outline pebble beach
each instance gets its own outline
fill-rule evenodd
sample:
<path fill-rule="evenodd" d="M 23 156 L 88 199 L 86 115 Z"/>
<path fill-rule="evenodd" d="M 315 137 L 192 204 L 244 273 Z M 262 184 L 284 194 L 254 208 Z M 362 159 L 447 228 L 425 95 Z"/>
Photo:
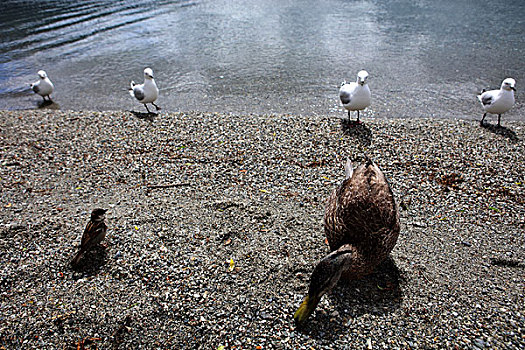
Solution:
<path fill-rule="evenodd" d="M 476 120 L 367 118 L 365 112 L 360 125 L 351 125 L 336 117 L 313 116 L 200 113 L 162 113 L 156 116 L 123 111 L 95 112 L 37 110 L 33 111 L 0 111 L 0 270 L 0 349 L 355 349 L 525 349 L 525 121 L 502 119 L 502 128 L 494 127 L 495 119 L 487 116 L 485 128 Z M 347 158 L 358 164 L 368 157 L 387 175 L 400 210 L 401 232 L 390 259 L 365 279 L 340 283 L 320 304 L 304 328 L 297 329 L 292 316 L 308 290 L 309 277 L 316 263 L 329 252 L 323 232 L 324 203 L 330 192 L 344 177 L 343 165 Z M 92 208 L 108 208 L 106 246 L 89 251 L 80 267 L 73 270 L 68 263 L 76 251 Z"/>

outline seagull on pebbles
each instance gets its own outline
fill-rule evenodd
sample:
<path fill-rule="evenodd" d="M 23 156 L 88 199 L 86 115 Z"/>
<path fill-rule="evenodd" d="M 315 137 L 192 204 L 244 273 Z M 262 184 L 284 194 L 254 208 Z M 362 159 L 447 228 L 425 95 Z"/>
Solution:
<path fill-rule="evenodd" d="M 154 79 L 153 72 L 151 68 L 145 68 L 144 71 L 144 84 L 137 84 L 133 81 L 131 81 L 130 95 L 135 98 L 141 103 L 143 103 L 149 113 L 151 113 L 147 106 L 147 103 L 151 103 L 155 107 L 158 112 L 161 108 L 154 103 L 158 97 L 159 91 Z"/>
<path fill-rule="evenodd" d="M 50 95 L 53 91 L 54 90 L 54 86 L 53 84 L 48 77 L 45 71 L 41 70 L 37 73 L 40 79 L 40 80 L 32 84 L 30 84 L 32 91 L 38 94 L 43 97 L 44 101 L 46 101 L 46 95 L 48 99 L 48 101 L 52 101 L 50 97 Z"/>
<path fill-rule="evenodd" d="M 371 104 L 371 93 L 367 83 L 368 73 L 364 70 L 358 71 L 358 73 L 356 82 L 347 83 L 346 81 L 342 83 L 339 92 L 339 96 L 342 104 L 345 109 L 348 110 L 348 117 L 350 121 L 350 111 L 357 111 L 357 119 L 356 123 L 360 123 L 359 116 L 359 111 L 363 110 Z"/>
<path fill-rule="evenodd" d="M 502 126 L 500 123 L 501 115 L 511 109 L 515 102 L 514 93 L 516 91 L 515 86 L 515 80 L 511 78 L 507 78 L 502 82 L 500 90 L 494 90 L 486 91 L 483 89 L 481 94 L 477 96 L 482 105 L 485 112 L 480 122 L 481 127 L 487 114 L 487 113 L 496 114 L 498 115 L 498 127 Z"/>

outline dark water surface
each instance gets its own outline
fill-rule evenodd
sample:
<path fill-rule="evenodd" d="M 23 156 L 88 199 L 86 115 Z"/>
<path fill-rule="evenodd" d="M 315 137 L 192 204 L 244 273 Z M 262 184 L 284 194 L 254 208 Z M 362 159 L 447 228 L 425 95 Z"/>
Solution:
<path fill-rule="evenodd" d="M 34 109 L 41 98 L 30 93 L 29 83 L 37 80 L 36 71 L 45 69 L 57 88 L 54 97 L 61 109 L 85 110 L 143 110 L 126 92 L 130 80 L 142 81 L 142 71 L 146 66 L 153 67 L 161 93 L 158 102 L 167 111 L 193 110 L 244 113 L 274 113 L 344 115 L 338 105 L 337 92 L 342 79 L 353 80 L 360 69 L 368 70 L 373 99 L 371 109 L 364 114 L 379 117 L 414 117 L 479 118 L 482 113 L 474 95 L 482 88 L 498 88 L 505 76 L 517 79 L 517 106 L 504 117 L 511 119 L 524 119 L 523 99 L 525 86 L 525 1 L 437 1 L 433 0 L 313 1 L 274 0 L 242 1 L 214 0 L 179 1 L 54 1 L 4 0 L 0 20 L 0 109 Z"/>

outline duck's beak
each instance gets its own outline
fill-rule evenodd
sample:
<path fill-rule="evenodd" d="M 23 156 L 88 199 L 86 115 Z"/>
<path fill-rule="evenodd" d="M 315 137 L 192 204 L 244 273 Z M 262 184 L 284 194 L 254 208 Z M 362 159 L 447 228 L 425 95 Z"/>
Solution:
<path fill-rule="evenodd" d="M 313 312 L 318 304 L 320 300 L 320 298 L 316 296 L 311 297 L 311 296 L 307 295 L 298 309 L 294 315 L 294 319 L 297 326 L 300 327 L 305 323 L 308 318 Z"/>

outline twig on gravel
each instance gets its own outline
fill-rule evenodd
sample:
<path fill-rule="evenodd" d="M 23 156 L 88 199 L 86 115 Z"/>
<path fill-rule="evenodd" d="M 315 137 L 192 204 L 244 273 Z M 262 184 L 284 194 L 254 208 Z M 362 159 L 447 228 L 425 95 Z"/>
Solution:
<path fill-rule="evenodd" d="M 104 301 L 108 302 L 106 301 L 108 301 L 100 292 L 96 286 L 94 286 L 95 291 L 104 299 Z"/>
<path fill-rule="evenodd" d="M 166 184 L 154 185 L 148 184 L 147 187 L 149 189 L 160 189 L 177 187 L 188 186 L 191 184 L 189 183 L 176 183 L 174 184 Z"/>

